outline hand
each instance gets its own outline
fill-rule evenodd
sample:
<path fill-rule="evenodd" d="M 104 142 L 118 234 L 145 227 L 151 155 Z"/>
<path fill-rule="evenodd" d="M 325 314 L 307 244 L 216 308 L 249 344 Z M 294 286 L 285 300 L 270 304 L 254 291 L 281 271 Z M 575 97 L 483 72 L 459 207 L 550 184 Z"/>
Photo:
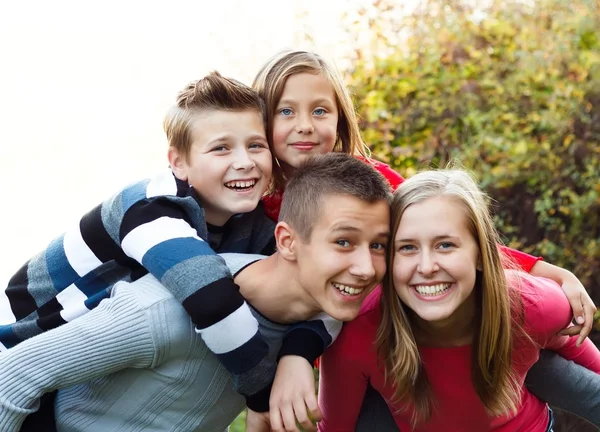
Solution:
<path fill-rule="evenodd" d="M 575 346 L 580 346 L 592 330 L 596 308 L 591 298 L 579 280 L 574 275 L 569 272 L 570 276 L 564 278 L 561 286 L 573 310 L 574 320 L 576 324 L 560 331 L 559 335 L 566 335 L 570 336 L 579 335 Z"/>
<path fill-rule="evenodd" d="M 280 358 L 270 397 L 270 423 L 273 432 L 299 432 L 296 421 L 307 431 L 317 431 L 313 421 L 319 421 L 322 417 L 316 398 L 314 375 L 312 366 L 303 356 L 287 355 Z"/>
<path fill-rule="evenodd" d="M 575 275 L 567 270 L 539 260 L 532 268 L 530 273 L 534 276 L 541 276 L 555 281 L 560 285 L 572 308 L 574 317 L 575 325 L 565 328 L 558 333 L 561 335 L 566 335 L 570 336 L 579 335 L 576 345 L 580 346 L 591 331 L 593 326 L 596 307 L 584 287 Z"/>
<path fill-rule="evenodd" d="M 270 432 L 269 413 L 267 412 L 263 413 L 259 413 L 252 410 L 248 408 L 246 418 L 246 432 Z"/>

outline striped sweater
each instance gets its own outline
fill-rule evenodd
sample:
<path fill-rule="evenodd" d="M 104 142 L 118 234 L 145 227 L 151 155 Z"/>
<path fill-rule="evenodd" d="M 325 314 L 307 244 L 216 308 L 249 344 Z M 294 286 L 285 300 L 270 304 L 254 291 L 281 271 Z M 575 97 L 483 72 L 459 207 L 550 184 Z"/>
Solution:
<path fill-rule="evenodd" d="M 4 296 L 0 296 L 0 309 L 13 311 L 0 317 L 0 349 L 10 348 L 24 340 L 70 321 L 88 312 L 110 295 L 113 285 L 119 281 L 135 281 L 149 272 L 158 279 L 184 307 L 207 346 L 232 375 L 236 390 L 246 397 L 248 406 L 258 411 L 268 411 L 268 399 L 276 365 L 266 357 L 268 348 L 259 331 L 257 322 L 233 281 L 229 270 L 222 258 L 214 252 L 232 252 L 270 254 L 274 252 L 273 223 L 266 218 L 261 204 L 254 212 L 233 216 L 222 229 L 209 232 L 199 197 L 189 185 L 175 178 L 171 171 L 166 171 L 153 178 L 130 185 L 83 216 L 78 225 L 50 243 L 47 248 L 27 262 L 10 280 Z M 311 361 L 318 357 L 332 341 L 320 330 L 301 324 L 287 333 L 280 354 L 299 354 Z"/>

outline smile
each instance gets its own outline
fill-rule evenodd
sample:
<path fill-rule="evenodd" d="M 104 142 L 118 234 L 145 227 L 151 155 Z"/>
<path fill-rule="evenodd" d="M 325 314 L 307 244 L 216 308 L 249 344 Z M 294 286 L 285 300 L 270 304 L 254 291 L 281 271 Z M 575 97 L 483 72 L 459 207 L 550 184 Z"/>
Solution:
<path fill-rule="evenodd" d="M 303 151 L 307 151 L 311 150 L 315 147 L 318 146 L 318 143 L 310 142 L 296 142 L 291 144 L 291 146 L 295 148 L 297 150 Z"/>
<path fill-rule="evenodd" d="M 237 191 L 247 191 L 253 188 L 257 182 L 257 179 L 251 179 L 247 180 L 236 180 L 225 183 L 225 186 L 230 189 Z"/>
<path fill-rule="evenodd" d="M 361 294 L 364 290 L 364 288 L 354 288 L 347 285 L 336 283 L 332 283 L 333 286 L 343 294 L 346 295 L 352 296 Z"/>
<path fill-rule="evenodd" d="M 420 295 L 425 296 L 437 296 L 447 291 L 452 285 L 451 283 L 442 283 L 434 285 L 418 285 L 412 286 Z"/>

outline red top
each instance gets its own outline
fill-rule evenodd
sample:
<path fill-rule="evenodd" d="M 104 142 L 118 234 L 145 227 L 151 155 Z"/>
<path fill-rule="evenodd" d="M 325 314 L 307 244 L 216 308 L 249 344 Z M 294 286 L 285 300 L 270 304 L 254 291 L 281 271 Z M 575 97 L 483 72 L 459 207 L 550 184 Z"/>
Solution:
<path fill-rule="evenodd" d="M 550 280 L 525 276 L 520 290 L 525 312 L 524 329 L 532 340 L 522 337 L 515 339 L 513 347 L 513 365 L 522 389 L 522 403 L 516 415 L 497 417 L 488 416 L 474 389 L 471 379 L 471 345 L 447 348 L 419 347 L 424 367 L 436 400 L 436 410 L 433 417 L 425 424 L 418 427 L 415 432 L 445 431 L 450 432 L 478 431 L 514 432 L 518 431 L 529 432 L 545 431 L 548 423 L 548 406 L 531 394 L 523 384 L 527 372 L 538 359 L 540 348 L 548 348 L 600 374 L 600 352 L 588 338 L 580 348 L 575 347 L 576 339 L 556 336 L 556 332 L 567 326 L 572 318 L 571 308 L 559 286 Z M 345 325 L 338 339 L 323 355 L 321 362 L 319 401 L 324 419 L 319 423 L 319 432 L 346 431 L 354 430 L 364 396 L 366 387 L 369 382 L 387 401 L 398 427 L 403 431 L 413 430 L 410 425 L 412 411 L 396 412 L 402 405 L 389 403 L 393 396 L 393 387 L 389 382 L 385 386 L 382 368 L 378 366 L 374 343 L 380 318 L 379 298 L 381 293 L 378 289 L 365 300 L 359 317 Z M 509 282 L 516 287 L 513 277 Z"/>
<path fill-rule="evenodd" d="M 386 164 L 375 160 L 358 157 L 360 159 L 370 164 L 385 177 L 390 184 L 392 191 L 395 191 L 404 180 L 403 177 Z M 525 271 L 529 273 L 535 263 L 543 258 L 533 256 L 504 246 L 500 246 L 501 250 L 513 259 L 517 265 Z M 279 215 L 283 194 L 282 190 L 279 190 L 270 195 L 263 197 L 263 202 L 265 207 L 265 211 L 268 217 L 277 222 Z"/>

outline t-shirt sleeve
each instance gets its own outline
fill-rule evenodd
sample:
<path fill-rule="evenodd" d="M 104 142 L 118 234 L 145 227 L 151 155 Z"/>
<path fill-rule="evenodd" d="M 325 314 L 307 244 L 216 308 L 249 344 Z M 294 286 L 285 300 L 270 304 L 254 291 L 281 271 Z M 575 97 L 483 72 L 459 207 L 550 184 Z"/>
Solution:
<path fill-rule="evenodd" d="M 501 245 L 499 245 L 499 250 L 522 270 L 530 274 L 532 267 L 539 261 L 544 259 L 541 257 L 536 257 L 520 251 Z"/>
<path fill-rule="evenodd" d="M 325 313 L 320 313 L 312 319 L 294 324 L 286 333 L 278 357 L 286 355 L 296 355 L 304 357 L 309 363 L 313 364 L 318 357 L 336 340 L 342 328 L 343 323 L 333 318 Z"/>

